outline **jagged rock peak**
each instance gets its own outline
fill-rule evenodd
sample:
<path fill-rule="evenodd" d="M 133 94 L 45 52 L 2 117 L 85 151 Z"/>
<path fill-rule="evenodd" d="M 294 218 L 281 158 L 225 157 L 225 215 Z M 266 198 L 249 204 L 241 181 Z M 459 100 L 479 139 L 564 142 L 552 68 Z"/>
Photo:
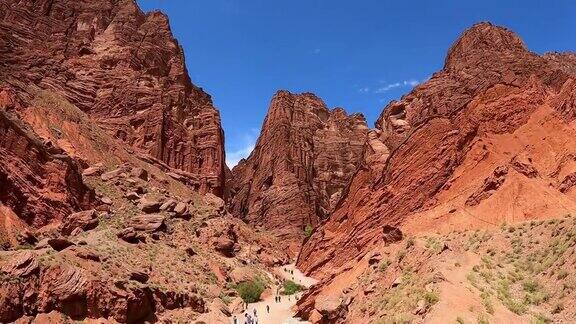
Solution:
<path fill-rule="evenodd" d="M 230 209 L 236 216 L 246 219 L 249 223 L 267 228 L 284 241 L 286 246 L 292 253 L 296 253 L 307 226 L 317 226 L 329 213 L 333 209 L 345 187 L 361 161 L 368 130 L 364 117 L 360 114 L 348 115 L 343 108 L 328 109 L 323 101 L 312 93 L 295 94 L 283 90 L 277 92 L 271 100 L 269 110 L 255 148 L 251 155 L 232 170 Z"/>
<path fill-rule="evenodd" d="M 278 90 L 272 98 L 269 109 L 268 116 L 274 115 L 278 112 L 288 114 L 289 120 L 294 120 L 295 117 L 293 113 L 296 111 L 303 111 L 311 113 L 319 117 L 322 122 L 327 122 L 328 118 L 337 119 L 352 119 L 357 120 L 360 122 L 366 123 L 365 118 L 361 113 L 348 114 L 343 107 L 336 107 L 332 109 L 329 109 L 323 100 L 315 94 L 311 92 L 293 93 L 287 90 Z"/>
<path fill-rule="evenodd" d="M 483 55 L 488 55 L 491 53 L 503 53 L 526 52 L 528 50 L 521 38 L 513 32 L 507 28 L 494 25 L 489 22 L 481 22 L 474 25 L 463 33 L 455 42 L 449 50 L 448 54 L 445 61 L 445 69 L 451 69 L 467 63 L 472 63 L 474 58 L 480 53 Z"/>

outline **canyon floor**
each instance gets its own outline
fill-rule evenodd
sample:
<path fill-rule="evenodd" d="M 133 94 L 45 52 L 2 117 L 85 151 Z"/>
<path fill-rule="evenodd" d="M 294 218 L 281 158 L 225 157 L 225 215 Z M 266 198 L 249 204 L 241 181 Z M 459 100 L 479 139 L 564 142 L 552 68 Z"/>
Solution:
<path fill-rule="evenodd" d="M 296 312 L 295 306 L 302 293 L 300 292 L 290 296 L 282 296 L 279 302 L 275 302 L 276 293 L 266 294 L 262 301 L 255 303 L 249 304 L 247 308 L 242 312 L 235 313 L 230 318 L 230 322 L 234 324 L 233 317 L 235 315 L 239 323 L 244 323 L 246 314 L 253 315 L 255 309 L 258 316 L 258 323 L 287 323 L 310 323 L 294 316 Z M 290 264 L 283 266 L 277 267 L 268 275 L 273 278 L 277 278 L 269 289 L 269 291 L 273 292 L 280 291 L 281 280 L 290 280 L 307 288 L 318 282 L 314 279 L 306 276 L 296 268 L 294 264 Z M 269 311 L 266 310 L 269 305 Z"/>

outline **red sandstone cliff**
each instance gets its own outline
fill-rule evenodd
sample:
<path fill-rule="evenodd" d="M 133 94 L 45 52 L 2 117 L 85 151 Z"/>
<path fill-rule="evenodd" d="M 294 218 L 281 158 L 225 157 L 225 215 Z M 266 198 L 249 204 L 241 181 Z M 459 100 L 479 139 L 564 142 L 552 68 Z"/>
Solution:
<path fill-rule="evenodd" d="M 90 208 L 95 203 L 94 192 L 83 183 L 81 173 L 81 166 L 65 152 L 40 138 L 23 122 L 11 110 L 18 104 L 8 91 L 0 91 L 0 223 L 0 243 L 15 243 L 9 235 L 20 230 L 21 222 L 37 227 L 45 225 L 54 220 L 61 220 L 74 211 Z"/>
<path fill-rule="evenodd" d="M 210 96 L 192 84 L 186 70 L 182 49 L 172 35 L 166 15 L 158 12 L 144 14 L 133 0 L 91 1 L 76 1 L 64 0 L 22 1 L 0 0 L 0 77 L 5 85 L 13 90 L 26 103 L 29 98 L 30 85 L 34 85 L 62 96 L 89 115 L 103 128 L 115 137 L 124 141 L 142 153 L 147 153 L 173 167 L 190 173 L 198 179 L 195 185 L 199 191 L 222 195 L 224 183 L 224 166 L 223 135 L 218 111 L 214 108 Z"/>
<path fill-rule="evenodd" d="M 348 116 L 344 110 L 340 108 L 329 110 L 320 98 L 308 93 L 297 95 L 281 90 L 273 98 L 259 138 L 255 148 L 251 155 L 232 170 L 230 208 L 235 215 L 244 218 L 250 223 L 270 230 L 284 241 L 295 253 L 304 235 L 304 230 L 307 225 L 316 226 L 332 211 L 339 199 L 343 189 L 361 161 L 368 130 L 363 116 L 356 114 Z"/>
<path fill-rule="evenodd" d="M 571 124 L 575 116 L 576 73 L 575 54 L 548 54 L 541 56 L 529 51 L 518 36 L 506 29 L 482 22 L 463 33 L 448 52 L 444 68 L 400 100 L 388 104 L 376 124 L 378 136 L 371 141 L 389 149 L 379 159 L 371 154 L 376 163 L 369 164 L 356 174 L 347 189 L 347 194 L 327 221 L 315 232 L 302 249 L 298 264 L 309 273 L 321 276 L 335 271 L 369 251 L 373 246 L 384 242 L 392 226 L 401 228 L 405 232 L 447 231 L 455 229 L 486 227 L 529 219 L 562 215 L 576 209 L 576 195 L 574 178 L 576 149 L 573 139 L 576 134 Z"/>

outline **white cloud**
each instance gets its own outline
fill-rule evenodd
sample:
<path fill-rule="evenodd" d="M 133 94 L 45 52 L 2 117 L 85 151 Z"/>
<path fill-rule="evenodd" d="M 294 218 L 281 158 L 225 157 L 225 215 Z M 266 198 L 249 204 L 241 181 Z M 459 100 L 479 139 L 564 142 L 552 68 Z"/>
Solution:
<path fill-rule="evenodd" d="M 244 135 L 240 147 L 232 151 L 226 152 L 226 162 L 227 166 L 231 169 L 238 164 L 239 161 L 244 158 L 247 158 L 253 150 L 255 146 L 257 138 L 258 130 L 256 129 L 251 129 L 249 133 Z"/>
<path fill-rule="evenodd" d="M 371 90 L 370 89 L 369 87 L 364 87 L 357 90 L 361 93 L 367 93 Z"/>
<path fill-rule="evenodd" d="M 321 49 L 320 48 L 316 48 L 312 51 L 313 52 L 311 53 L 316 55 L 320 53 L 321 51 Z"/>
<path fill-rule="evenodd" d="M 399 82 L 392 83 L 386 84 L 383 86 L 375 90 L 374 93 L 383 93 L 395 88 L 408 86 L 413 87 L 417 86 L 419 83 L 419 81 L 414 79 L 409 79 L 411 80 L 406 80 Z"/>

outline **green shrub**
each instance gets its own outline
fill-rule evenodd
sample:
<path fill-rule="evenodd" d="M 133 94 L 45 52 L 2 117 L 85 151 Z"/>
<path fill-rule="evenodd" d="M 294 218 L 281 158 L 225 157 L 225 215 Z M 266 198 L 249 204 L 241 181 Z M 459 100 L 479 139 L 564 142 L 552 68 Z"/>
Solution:
<path fill-rule="evenodd" d="M 530 279 L 523 282 L 523 287 L 526 292 L 530 292 L 532 293 L 537 291 L 539 287 L 538 283 L 535 281 Z"/>
<path fill-rule="evenodd" d="M 236 286 L 236 290 L 242 299 L 247 303 L 253 303 L 259 301 L 262 293 L 265 289 L 265 284 L 260 278 L 256 278 L 249 281 L 240 283 Z"/>
<path fill-rule="evenodd" d="M 477 323 L 480 324 L 489 324 L 489 322 L 485 315 L 479 315 L 477 319 Z"/>
<path fill-rule="evenodd" d="M 494 314 L 494 307 L 490 299 L 490 295 L 486 292 L 482 292 L 484 293 L 481 293 L 482 302 L 485 307 L 487 312 L 490 314 Z"/>
<path fill-rule="evenodd" d="M 313 231 L 313 229 L 314 229 L 312 225 L 308 224 L 308 226 L 307 224 L 304 230 L 304 234 L 306 238 L 308 238 L 312 235 Z"/>
<path fill-rule="evenodd" d="M 380 263 L 379 268 L 379 269 L 381 272 L 385 272 L 388 267 L 391 263 L 387 258 L 386 260 L 384 260 Z"/>
<path fill-rule="evenodd" d="M 290 280 L 286 281 L 285 281 L 283 285 L 283 294 L 287 295 L 291 295 L 296 293 L 305 289 L 305 287 L 294 282 Z"/>
<path fill-rule="evenodd" d="M 565 270 L 560 270 L 557 275 L 558 280 L 560 280 L 564 279 L 568 276 L 568 272 Z"/>
<path fill-rule="evenodd" d="M 432 305 L 436 304 L 439 300 L 439 296 L 437 292 L 427 292 L 424 297 L 425 300 L 427 305 Z"/>
<path fill-rule="evenodd" d="M 414 237 L 408 237 L 406 241 L 406 249 L 408 249 L 413 246 L 414 246 L 415 242 L 415 241 Z"/>
<path fill-rule="evenodd" d="M 532 319 L 532 324 L 546 324 L 551 323 L 551 320 L 547 318 L 547 317 L 542 314 L 536 314 L 533 320 Z"/>

